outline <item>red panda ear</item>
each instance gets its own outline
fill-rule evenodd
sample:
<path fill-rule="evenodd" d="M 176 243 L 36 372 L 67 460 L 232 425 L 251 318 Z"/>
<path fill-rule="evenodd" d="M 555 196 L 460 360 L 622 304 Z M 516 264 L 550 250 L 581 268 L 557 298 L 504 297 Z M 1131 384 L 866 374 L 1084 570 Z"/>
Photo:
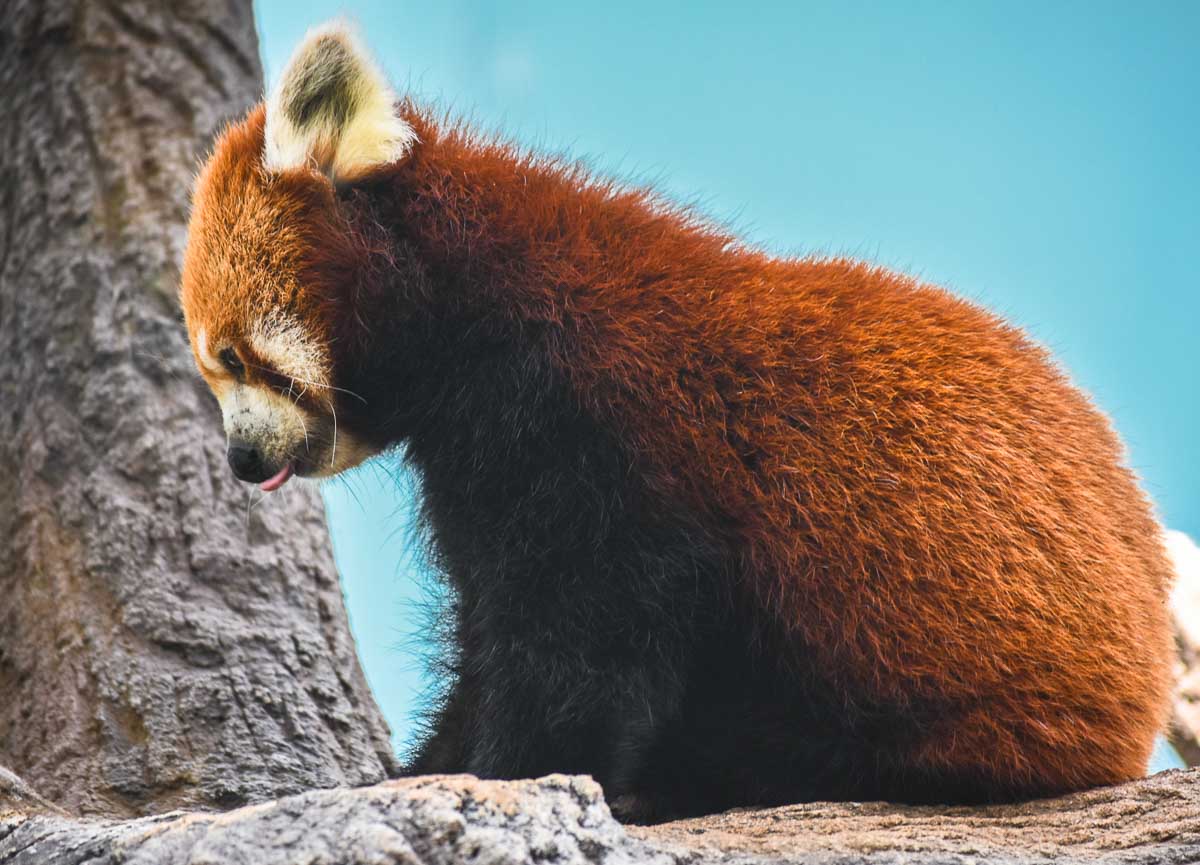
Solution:
<path fill-rule="evenodd" d="M 396 97 L 384 76 L 346 23 L 337 20 L 310 31 L 292 57 L 267 105 L 264 164 L 268 170 L 281 171 L 304 166 L 316 167 L 336 183 L 351 182 L 376 167 L 401 159 L 417 139 L 413 129 L 396 113 Z"/>

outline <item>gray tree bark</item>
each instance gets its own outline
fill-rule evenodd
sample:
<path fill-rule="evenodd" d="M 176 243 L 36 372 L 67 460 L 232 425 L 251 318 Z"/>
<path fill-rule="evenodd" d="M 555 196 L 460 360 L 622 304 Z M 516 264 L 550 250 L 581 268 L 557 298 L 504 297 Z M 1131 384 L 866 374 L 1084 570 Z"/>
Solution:
<path fill-rule="evenodd" d="M 229 807 L 316 787 L 373 783 L 396 771 L 387 731 L 357 663 L 316 493 L 298 484 L 258 504 L 228 475 L 217 409 L 192 370 L 175 298 L 190 188 L 198 160 L 219 126 L 258 98 L 262 86 L 251 0 L 4 0 L 0 5 L 0 759 L 52 802 L 80 814 L 134 816 L 180 807 Z"/>

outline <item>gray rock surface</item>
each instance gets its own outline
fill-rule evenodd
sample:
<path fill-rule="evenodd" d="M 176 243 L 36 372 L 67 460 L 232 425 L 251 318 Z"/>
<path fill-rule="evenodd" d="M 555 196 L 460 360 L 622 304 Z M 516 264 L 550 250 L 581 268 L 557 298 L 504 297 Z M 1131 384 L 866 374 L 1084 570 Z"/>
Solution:
<path fill-rule="evenodd" d="M 251 0 L 3 0 L 0 4 L 0 696 L 0 759 L 53 802 L 77 813 L 127 817 L 182 807 L 230 807 L 307 789 L 378 782 L 396 770 L 387 731 L 358 667 L 317 494 L 299 485 L 261 502 L 229 476 L 216 404 L 193 371 L 176 299 L 190 188 L 199 157 L 221 124 L 258 98 L 262 84 Z"/>
<path fill-rule="evenodd" d="M 914 807 L 880 803 L 795 805 L 760 811 L 742 811 L 631 831 L 639 837 L 702 851 L 719 850 L 725 856 L 750 855 L 776 861 L 859 863 L 1065 863 L 1191 863 L 1200 861 L 1200 770 L 1168 771 L 1140 781 L 1059 798 L 1012 805 L 983 807 Z"/>
<path fill-rule="evenodd" d="M 384 865 L 390 863 L 517 865 L 540 863 L 659 863 L 663 865 L 788 862 L 876 865 L 880 863 L 996 863 L 1014 865 L 1030 863 L 1190 863 L 1200 860 L 1200 771 L 1166 773 L 1138 782 L 1058 799 L 1011 806 L 980 808 L 917 808 L 882 804 L 822 803 L 725 814 L 650 827 L 623 827 L 612 818 L 598 786 L 588 778 L 559 776 L 520 782 L 481 782 L 469 776 L 433 776 L 400 780 L 360 789 L 316 791 L 223 814 L 171 814 L 124 822 L 82 822 L 54 816 L 0 812 L 0 865 L 219 865 Z"/>
<path fill-rule="evenodd" d="M 12 811 L 18 811 L 25 814 L 51 814 L 67 816 L 65 812 L 43 798 L 21 778 L 6 768 L 0 766 L 0 814 Z"/>

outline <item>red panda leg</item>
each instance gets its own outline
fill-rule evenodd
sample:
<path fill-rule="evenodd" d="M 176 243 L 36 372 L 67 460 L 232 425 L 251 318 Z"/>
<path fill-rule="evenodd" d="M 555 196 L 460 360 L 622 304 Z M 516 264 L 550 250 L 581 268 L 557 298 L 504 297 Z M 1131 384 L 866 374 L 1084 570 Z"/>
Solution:
<path fill-rule="evenodd" d="M 662 720 L 677 714 L 681 687 L 674 665 L 661 659 L 615 662 L 578 652 L 575 646 L 523 639 L 524 635 L 508 634 L 465 663 L 477 667 L 478 696 L 470 726 L 466 771 L 482 778 L 512 778 L 535 777 L 553 772 L 591 774 L 604 788 L 610 799 L 629 793 Z"/>
<path fill-rule="evenodd" d="M 446 774 L 456 774 L 465 772 L 467 768 L 468 748 L 467 738 L 472 709 L 467 690 L 461 680 L 457 680 L 432 720 L 427 722 L 426 735 L 417 748 L 412 759 L 405 768 L 405 775 Z"/>

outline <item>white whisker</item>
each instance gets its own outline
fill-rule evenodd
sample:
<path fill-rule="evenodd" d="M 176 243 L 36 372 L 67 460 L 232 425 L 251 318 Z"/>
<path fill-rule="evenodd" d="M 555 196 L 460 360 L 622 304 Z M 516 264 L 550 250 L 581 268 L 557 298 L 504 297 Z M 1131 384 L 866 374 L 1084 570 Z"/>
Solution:
<path fill-rule="evenodd" d="M 294 382 L 298 382 L 305 385 L 306 387 L 310 387 L 344 393 L 357 399 L 365 405 L 367 404 L 367 400 L 360 395 L 348 389 L 343 388 L 331 385 L 314 382 L 301 378 L 289 375 L 288 377 Z"/>
<path fill-rule="evenodd" d="M 309 438 L 307 430 L 307 426 L 302 412 L 293 403 L 292 409 L 302 429 L 305 443 L 306 451 L 310 449 Z"/>
<path fill-rule="evenodd" d="M 343 393 L 355 398 L 367 406 L 368 401 L 363 397 L 355 392 L 348 389 L 309 380 L 286 373 L 281 373 L 277 370 L 257 364 L 246 364 L 252 368 L 280 375 L 284 375 L 293 382 L 298 382 L 307 386 L 320 390 L 328 390 Z"/>
<path fill-rule="evenodd" d="M 344 388 L 305 381 L 304 379 L 297 379 L 297 381 L 311 386 L 344 393 L 357 399 L 365 405 L 368 404 L 366 399 L 360 395 L 354 392 Z"/>
<path fill-rule="evenodd" d="M 299 399 L 307 392 L 307 385 L 303 392 L 291 400 L 290 406 L 301 426 L 305 442 L 306 451 L 310 450 L 310 446 L 306 423 L 304 418 L 304 414 L 297 408 Z M 291 396 L 294 392 L 293 388 L 296 380 L 289 376 L 290 381 L 288 389 L 287 396 Z"/>
<path fill-rule="evenodd" d="M 338 427 L 336 411 L 333 401 L 329 399 L 328 403 L 333 419 L 333 441 L 330 465 L 331 469 L 335 467 L 336 463 L 337 437 Z"/>

